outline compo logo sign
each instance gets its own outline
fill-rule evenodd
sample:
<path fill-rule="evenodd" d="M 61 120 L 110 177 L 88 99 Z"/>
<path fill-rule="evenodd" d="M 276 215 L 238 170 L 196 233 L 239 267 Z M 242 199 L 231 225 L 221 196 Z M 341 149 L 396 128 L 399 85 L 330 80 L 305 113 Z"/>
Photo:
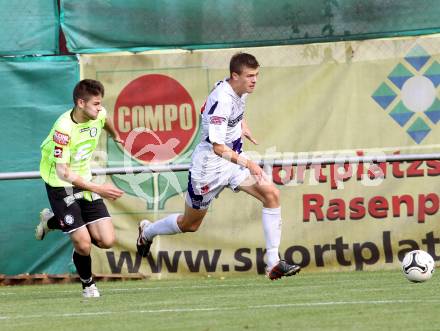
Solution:
<path fill-rule="evenodd" d="M 197 124 L 198 118 L 192 98 L 185 88 L 173 78 L 159 74 L 150 74 L 139 77 L 132 81 L 123 88 L 116 101 L 113 121 L 115 128 L 119 133 L 121 138 L 125 140 L 124 148 L 129 155 L 143 164 L 170 162 L 189 147 L 197 132 Z"/>

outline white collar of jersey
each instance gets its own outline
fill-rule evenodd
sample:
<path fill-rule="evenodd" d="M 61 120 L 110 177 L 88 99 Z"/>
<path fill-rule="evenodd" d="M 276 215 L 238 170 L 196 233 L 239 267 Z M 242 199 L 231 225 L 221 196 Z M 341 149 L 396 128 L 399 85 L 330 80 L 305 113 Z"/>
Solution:
<path fill-rule="evenodd" d="M 228 77 L 223 80 L 225 83 L 227 92 L 233 97 L 237 99 L 242 99 L 242 100 L 246 97 L 247 93 L 242 94 L 241 98 L 233 89 L 229 82 L 229 78 Z"/>

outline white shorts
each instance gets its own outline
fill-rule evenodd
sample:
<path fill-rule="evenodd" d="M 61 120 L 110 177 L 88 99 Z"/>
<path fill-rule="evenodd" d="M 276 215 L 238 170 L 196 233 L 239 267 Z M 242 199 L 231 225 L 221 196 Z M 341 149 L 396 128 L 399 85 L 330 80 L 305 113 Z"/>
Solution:
<path fill-rule="evenodd" d="M 188 190 L 186 196 L 186 201 L 187 205 L 195 209 L 207 209 L 214 198 L 218 197 L 222 190 L 227 186 L 235 192 L 238 192 L 238 186 L 250 176 L 250 171 L 246 168 L 227 161 L 227 165 L 222 168 L 222 171 L 217 171 L 214 173 L 206 173 L 205 169 L 198 169 L 195 167 L 191 167 L 188 178 Z"/>

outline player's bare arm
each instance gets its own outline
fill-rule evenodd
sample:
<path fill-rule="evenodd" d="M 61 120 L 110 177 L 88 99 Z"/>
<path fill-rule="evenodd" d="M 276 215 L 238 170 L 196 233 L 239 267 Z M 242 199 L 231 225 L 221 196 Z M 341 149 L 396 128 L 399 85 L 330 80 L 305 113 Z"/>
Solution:
<path fill-rule="evenodd" d="M 98 184 L 85 180 L 84 178 L 72 171 L 68 165 L 63 163 L 56 164 L 57 175 L 63 180 L 72 184 L 76 187 L 82 189 L 97 193 L 104 198 L 111 200 L 115 200 L 122 196 L 123 192 L 111 184 Z"/>
<path fill-rule="evenodd" d="M 105 121 L 104 128 L 113 139 L 115 142 L 120 143 L 124 143 L 124 140 L 120 138 L 119 134 L 118 133 L 115 129 L 113 123 L 110 118 L 107 117 Z"/>
<path fill-rule="evenodd" d="M 244 137 L 248 139 L 250 141 L 255 145 L 258 145 L 258 143 L 256 139 L 254 138 L 253 137 L 251 132 L 249 128 L 245 119 L 243 119 L 241 124 L 242 128 L 242 137 Z"/>
<path fill-rule="evenodd" d="M 256 163 L 251 160 L 246 158 L 247 157 L 242 156 L 227 146 L 222 144 L 213 143 L 213 149 L 215 154 L 231 162 L 242 166 L 248 168 L 250 172 L 257 180 L 259 183 L 263 178 L 263 170 Z"/>

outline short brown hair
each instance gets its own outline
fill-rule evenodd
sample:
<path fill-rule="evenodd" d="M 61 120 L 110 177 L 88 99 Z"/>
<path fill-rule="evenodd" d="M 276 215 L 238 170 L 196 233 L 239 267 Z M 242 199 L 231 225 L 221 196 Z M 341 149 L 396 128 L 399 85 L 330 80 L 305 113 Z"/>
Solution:
<path fill-rule="evenodd" d="M 230 75 L 235 72 L 235 73 L 240 74 L 242 73 L 243 67 L 247 67 L 249 68 L 256 69 L 260 66 L 258 62 L 254 56 L 250 54 L 246 53 L 239 52 L 232 56 L 231 60 L 230 61 Z"/>
<path fill-rule="evenodd" d="M 73 93 L 73 100 L 75 105 L 77 105 L 77 103 L 78 99 L 82 99 L 86 101 L 86 102 L 93 96 L 100 96 L 104 97 L 104 87 L 102 83 L 96 80 L 90 79 L 84 79 L 79 82 L 75 87 Z"/>

